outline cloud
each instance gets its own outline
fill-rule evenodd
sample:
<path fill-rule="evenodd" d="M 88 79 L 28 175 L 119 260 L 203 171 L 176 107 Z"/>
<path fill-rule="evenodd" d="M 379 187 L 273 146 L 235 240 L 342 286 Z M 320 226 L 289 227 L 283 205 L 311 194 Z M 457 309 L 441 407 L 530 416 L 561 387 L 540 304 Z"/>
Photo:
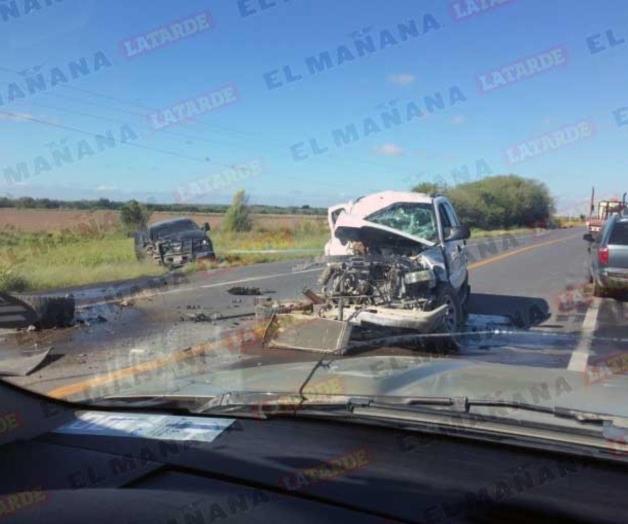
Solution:
<path fill-rule="evenodd" d="M 407 73 L 401 73 L 399 74 L 395 74 L 388 77 L 388 82 L 401 86 L 406 86 L 410 84 L 414 83 L 415 79 L 414 75 Z"/>
<path fill-rule="evenodd" d="M 117 191 L 119 189 L 115 186 L 99 185 L 101 186 L 96 187 L 95 190 L 101 192 Z"/>
<path fill-rule="evenodd" d="M 388 144 L 384 144 L 377 146 L 374 150 L 377 155 L 386 156 L 400 156 L 404 154 L 404 149 L 400 146 L 395 144 L 389 143 Z"/>
<path fill-rule="evenodd" d="M 462 125 L 466 120 L 465 116 L 463 115 L 456 115 L 451 119 L 451 123 L 455 125 Z"/>

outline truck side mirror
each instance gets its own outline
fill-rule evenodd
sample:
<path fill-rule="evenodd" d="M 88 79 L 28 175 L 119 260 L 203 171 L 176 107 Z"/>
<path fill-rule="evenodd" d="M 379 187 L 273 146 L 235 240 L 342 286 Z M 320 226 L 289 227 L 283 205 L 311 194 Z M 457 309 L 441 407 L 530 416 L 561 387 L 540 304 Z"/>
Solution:
<path fill-rule="evenodd" d="M 471 237 L 471 233 L 470 228 L 466 225 L 462 225 L 458 226 L 450 227 L 450 233 L 445 239 L 445 241 L 453 241 L 466 240 Z"/>
<path fill-rule="evenodd" d="M 211 228 L 208 222 L 205 222 L 203 226 L 203 230 L 206 232 L 208 232 L 212 229 Z"/>
<path fill-rule="evenodd" d="M 595 242 L 595 238 L 593 237 L 592 233 L 588 232 L 583 235 L 583 240 L 587 241 L 587 242 L 591 243 Z"/>

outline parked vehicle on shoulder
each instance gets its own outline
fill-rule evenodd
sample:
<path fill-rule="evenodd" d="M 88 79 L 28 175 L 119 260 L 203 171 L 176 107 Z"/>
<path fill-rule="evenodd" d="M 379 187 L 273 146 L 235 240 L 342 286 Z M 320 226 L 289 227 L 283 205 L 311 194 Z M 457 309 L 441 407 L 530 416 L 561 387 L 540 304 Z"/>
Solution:
<path fill-rule="evenodd" d="M 628 217 L 616 214 L 607 220 L 599 235 L 588 233 L 584 234 L 584 239 L 591 243 L 589 248 L 590 254 L 589 274 L 590 280 L 594 285 L 594 295 L 600 297 L 628 291 Z"/>
<path fill-rule="evenodd" d="M 214 259 L 215 255 L 211 240 L 208 235 L 210 227 L 207 222 L 201 228 L 190 218 L 179 218 L 170 220 L 161 221 L 150 225 L 145 231 L 138 231 L 135 235 L 135 251 L 138 259 L 149 258 L 162 265 L 174 267 L 199 259 Z"/>

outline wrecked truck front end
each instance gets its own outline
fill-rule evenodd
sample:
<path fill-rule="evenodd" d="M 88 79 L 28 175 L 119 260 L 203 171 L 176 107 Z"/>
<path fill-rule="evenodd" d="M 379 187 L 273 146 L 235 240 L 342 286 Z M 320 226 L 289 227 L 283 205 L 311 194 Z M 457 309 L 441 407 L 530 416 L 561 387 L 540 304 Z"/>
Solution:
<path fill-rule="evenodd" d="M 334 218 L 332 251 L 339 254 L 326 256 L 326 266 L 319 281 L 320 290 L 317 294 L 307 291 L 311 308 L 306 312 L 302 306 L 298 313 L 286 312 L 274 315 L 267 331 L 266 346 L 320 351 L 343 352 L 362 343 L 370 336 L 377 337 L 430 334 L 456 330 L 458 320 L 448 326 L 447 320 L 452 311 L 452 305 L 443 300 L 443 290 L 449 287 L 443 252 L 437 243 L 438 231 L 430 203 L 411 204 L 410 209 L 417 210 L 413 217 L 394 203 L 365 218 L 344 211 Z M 460 318 L 459 305 L 453 304 L 455 316 Z M 416 235 L 420 232 L 431 238 Z"/>
<path fill-rule="evenodd" d="M 377 326 L 388 328 L 410 329 L 422 333 L 433 331 L 441 319 L 443 311 L 434 301 L 434 291 L 438 284 L 438 277 L 433 265 L 421 255 L 410 257 L 395 255 L 365 255 L 350 257 L 343 260 L 331 259 L 321 275 L 322 295 L 326 307 L 322 308 L 322 316 L 364 327 Z"/>
<path fill-rule="evenodd" d="M 214 254 L 213 247 L 210 240 L 204 235 L 188 235 L 163 240 L 156 243 L 157 249 L 161 263 L 167 266 L 180 266 L 198 259 L 210 259 L 214 258 Z"/>

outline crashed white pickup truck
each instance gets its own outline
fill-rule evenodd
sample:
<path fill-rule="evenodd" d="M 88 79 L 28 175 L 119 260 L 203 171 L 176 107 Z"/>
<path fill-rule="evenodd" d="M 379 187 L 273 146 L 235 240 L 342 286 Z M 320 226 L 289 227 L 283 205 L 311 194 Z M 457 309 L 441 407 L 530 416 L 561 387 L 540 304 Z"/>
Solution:
<path fill-rule="evenodd" d="M 384 191 L 331 207 L 328 214 L 331 237 L 325 248 L 326 266 L 320 279 L 322 288 L 319 294 L 309 291 L 308 296 L 313 303 L 312 311 L 308 314 L 301 312 L 270 334 L 275 347 L 294 347 L 305 349 L 320 345 L 315 338 L 326 339 L 325 345 L 340 350 L 347 347 L 352 327 L 416 332 L 453 334 L 459 331 L 464 321 L 466 303 L 470 293 L 467 268 L 466 241 L 470 235 L 469 228 L 461 224 L 447 197 L 415 193 Z"/>

